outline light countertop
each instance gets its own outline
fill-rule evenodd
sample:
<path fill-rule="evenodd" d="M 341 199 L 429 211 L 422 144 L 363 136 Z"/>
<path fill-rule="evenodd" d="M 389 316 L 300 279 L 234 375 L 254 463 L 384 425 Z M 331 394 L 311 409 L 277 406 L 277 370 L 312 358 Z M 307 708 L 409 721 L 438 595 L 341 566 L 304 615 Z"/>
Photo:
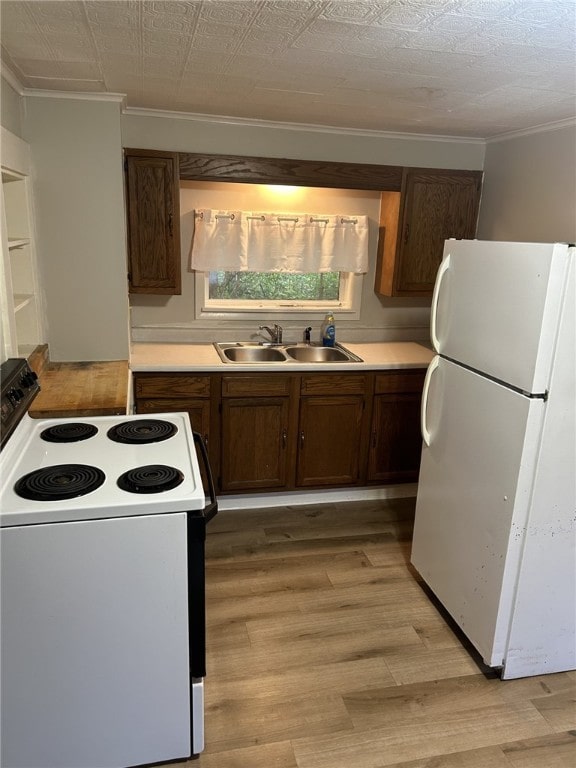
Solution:
<path fill-rule="evenodd" d="M 322 363 L 305 363 L 293 361 L 278 363 L 224 363 L 212 344 L 148 343 L 136 343 L 131 346 L 130 365 L 131 370 L 137 372 L 181 371 L 216 372 L 265 372 L 346 371 L 426 368 L 433 357 L 432 351 L 420 344 L 413 342 L 381 342 L 360 344 L 354 343 L 343 343 L 344 347 L 360 358 L 364 362 Z"/>

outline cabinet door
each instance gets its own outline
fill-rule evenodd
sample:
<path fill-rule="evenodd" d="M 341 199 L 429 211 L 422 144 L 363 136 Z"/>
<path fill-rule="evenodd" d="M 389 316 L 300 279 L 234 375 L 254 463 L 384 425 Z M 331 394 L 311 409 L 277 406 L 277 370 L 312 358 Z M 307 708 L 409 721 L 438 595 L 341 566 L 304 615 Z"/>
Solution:
<path fill-rule="evenodd" d="M 300 405 L 299 441 L 297 465 L 297 486 L 348 485 L 357 483 L 360 476 L 360 453 L 364 404 L 364 395 L 349 395 L 345 396 L 332 396 L 302 397 Z"/>
<path fill-rule="evenodd" d="M 368 470 L 368 482 L 392 483 L 417 481 L 420 462 L 421 448 L 420 419 L 420 405 L 421 397 L 419 393 L 391 393 L 374 396 L 371 437 Z"/>
<path fill-rule="evenodd" d="M 277 489 L 287 485 L 289 407 L 289 397 L 258 397 L 256 398 L 226 398 L 222 400 L 221 441 L 222 450 L 220 487 L 222 491 L 240 491 L 256 489 Z"/>
<path fill-rule="evenodd" d="M 181 294 L 179 212 L 179 170 L 177 153 L 144 151 L 126 149 L 125 154 L 127 201 L 129 264 L 129 292 L 151 294 Z"/>
<path fill-rule="evenodd" d="M 438 267 L 442 258 L 444 242 L 448 238 L 470 239 L 475 237 L 480 199 L 482 173 L 478 171 L 467 171 L 405 168 L 398 227 L 392 296 L 431 295 Z"/>

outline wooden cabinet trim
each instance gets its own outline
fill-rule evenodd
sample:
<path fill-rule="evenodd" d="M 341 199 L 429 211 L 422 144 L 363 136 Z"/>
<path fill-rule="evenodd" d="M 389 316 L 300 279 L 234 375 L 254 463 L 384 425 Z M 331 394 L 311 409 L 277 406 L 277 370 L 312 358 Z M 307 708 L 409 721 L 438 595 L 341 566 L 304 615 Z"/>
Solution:
<path fill-rule="evenodd" d="M 290 392 L 291 378 L 287 376 L 273 374 L 253 375 L 239 375 L 222 376 L 222 397 L 235 397 L 240 396 L 257 397 L 276 396 L 274 395 L 288 396 Z"/>
<path fill-rule="evenodd" d="M 167 375 L 163 374 L 134 374 L 134 390 L 136 398 L 150 398 L 165 397 L 169 398 L 184 397 L 204 397 L 209 398 L 211 393 L 211 381 L 210 376 L 196 376 L 184 374 Z"/>
<path fill-rule="evenodd" d="M 348 163 L 294 159 L 191 153 L 179 153 L 180 180 L 195 180 L 261 184 L 279 184 L 301 186 L 369 190 L 400 190 L 402 181 L 402 166 Z"/>
<path fill-rule="evenodd" d="M 317 374 L 303 375 L 301 379 L 301 384 L 300 391 L 302 395 L 318 395 L 325 394 L 329 395 L 346 394 L 365 394 L 368 383 L 368 375 L 359 373 L 346 374 L 340 373 L 328 373 L 326 374 Z"/>

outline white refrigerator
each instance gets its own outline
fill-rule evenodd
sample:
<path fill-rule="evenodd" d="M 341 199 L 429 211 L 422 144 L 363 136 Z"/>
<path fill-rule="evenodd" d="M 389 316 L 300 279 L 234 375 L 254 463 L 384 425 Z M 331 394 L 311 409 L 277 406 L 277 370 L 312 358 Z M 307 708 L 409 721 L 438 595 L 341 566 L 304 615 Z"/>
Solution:
<path fill-rule="evenodd" d="M 486 665 L 500 669 L 504 679 L 576 669 L 576 342 L 575 275 L 576 248 L 567 245 L 448 240 L 438 273 L 432 302 L 431 337 L 436 354 L 427 371 L 422 402 L 423 444 L 411 562 L 480 654 Z"/>

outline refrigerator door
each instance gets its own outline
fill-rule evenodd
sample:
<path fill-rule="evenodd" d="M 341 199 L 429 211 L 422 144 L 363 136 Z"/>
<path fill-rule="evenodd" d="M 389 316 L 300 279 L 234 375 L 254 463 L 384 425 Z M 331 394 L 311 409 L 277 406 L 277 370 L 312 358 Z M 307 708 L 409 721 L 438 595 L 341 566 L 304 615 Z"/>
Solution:
<path fill-rule="evenodd" d="M 432 305 L 431 329 L 432 341 L 436 352 L 528 393 L 543 393 L 548 390 L 560 311 L 566 284 L 570 250 L 567 245 L 455 240 L 445 242 L 444 257 L 438 272 Z"/>
<path fill-rule="evenodd" d="M 529 398 L 449 361 L 436 357 L 431 364 L 423 398 L 423 446 L 411 561 L 425 581 L 490 666 L 501 666 L 504 662 L 508 632 L 531 492 L 531 487 L 545 405 L 542 400 Z"/>

